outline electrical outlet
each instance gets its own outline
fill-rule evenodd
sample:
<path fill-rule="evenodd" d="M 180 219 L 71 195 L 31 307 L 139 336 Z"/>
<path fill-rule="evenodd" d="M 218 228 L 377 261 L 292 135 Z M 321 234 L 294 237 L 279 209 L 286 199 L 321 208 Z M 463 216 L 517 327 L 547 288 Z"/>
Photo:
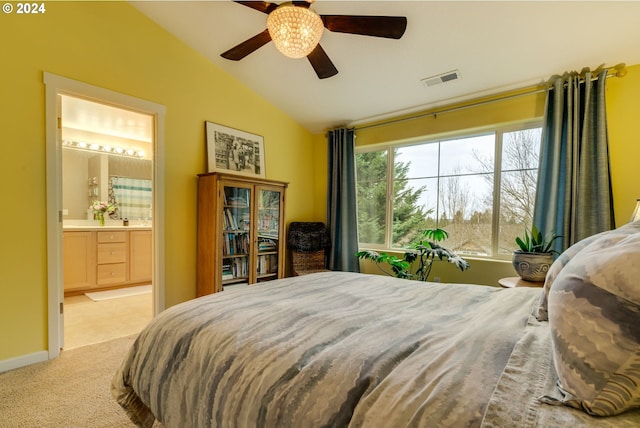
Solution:
<path fill-rule="evenodd" d="M 63 215 L 66 215 L 64 216 L 68 215 L 68 209 L 63 209 L 62 211 Z"/>
<path fill-rule="evenodd" d="M 433 281 L 436 282 L 440 282 L 440 277 L 434 277 Z"/>

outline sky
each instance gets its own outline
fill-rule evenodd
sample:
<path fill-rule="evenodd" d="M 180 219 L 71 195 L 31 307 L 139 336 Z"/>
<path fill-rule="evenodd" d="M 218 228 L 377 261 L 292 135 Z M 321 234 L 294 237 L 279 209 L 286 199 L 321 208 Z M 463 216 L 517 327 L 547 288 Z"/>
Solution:
<path fill-rule="evenodd" d="M 484 210 L 483 201 L 492 191 L 492 187 L 487 181 L 477 174 L 483 172 L 474 155 L 474 151 L 483 159 L 488 159 L 493 163 L 495 155 L 495 135 L 491 133 L 472 137 L 450 140 L 437 141 L 433 143 L 400 147 L 397 152 L 396 161 L 410 163 L 408 178 L 421 178 L 409 183 L 413 187 L 427 186 L 427 190 L 421 195 L 420 202 L 426 209 L 436 208 L 437 193 L 437 177 L 439 170 L 441 176 L 450 175 L 460 175 L 459 184 L 462 189 L 469 189 L 470 201 L 470 207 L 469 214 L 475 210 Z M 440 151 L 440 163 L 438 166 L 438 151 Z"/>

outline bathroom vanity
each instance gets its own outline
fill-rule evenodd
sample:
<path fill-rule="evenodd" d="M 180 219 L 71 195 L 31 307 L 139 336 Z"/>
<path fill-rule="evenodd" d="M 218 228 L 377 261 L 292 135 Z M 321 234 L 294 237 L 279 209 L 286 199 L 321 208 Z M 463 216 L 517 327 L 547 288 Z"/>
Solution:
<path fill-rule="evenodd" d="M 150 226 L 84 226 L 72 225 L 63 227 L 64 279 L 64 290 L 65 296 L 83 293 L 89 291 L 152 283 L 152 232 Z"/>

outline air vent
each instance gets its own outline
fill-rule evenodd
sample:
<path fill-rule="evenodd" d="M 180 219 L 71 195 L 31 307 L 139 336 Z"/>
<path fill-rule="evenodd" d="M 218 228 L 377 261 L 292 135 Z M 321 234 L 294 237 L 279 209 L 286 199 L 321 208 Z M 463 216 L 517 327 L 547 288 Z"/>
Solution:
<path fill-rule="evenodd" d="M 461 78 L 459 70 L 455 70 L 449 72 L 427 78 L 421 79 L 422 85 L 429 87 L 436 85 L 453 81 Z"/>

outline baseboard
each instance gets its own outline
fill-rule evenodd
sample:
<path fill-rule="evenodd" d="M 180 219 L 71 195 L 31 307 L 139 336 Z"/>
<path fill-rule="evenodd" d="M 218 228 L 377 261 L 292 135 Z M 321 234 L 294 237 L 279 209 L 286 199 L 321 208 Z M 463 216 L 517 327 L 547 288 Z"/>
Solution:
<path fill-rule="evenodd" d="M 41 362 L 47 361 L 49 356 L 48 351 L 40 351 L 30 354 L 24 355 L 17 357 L 4 360 L 0 360 L 0 373 L 22 367 Z"/>

